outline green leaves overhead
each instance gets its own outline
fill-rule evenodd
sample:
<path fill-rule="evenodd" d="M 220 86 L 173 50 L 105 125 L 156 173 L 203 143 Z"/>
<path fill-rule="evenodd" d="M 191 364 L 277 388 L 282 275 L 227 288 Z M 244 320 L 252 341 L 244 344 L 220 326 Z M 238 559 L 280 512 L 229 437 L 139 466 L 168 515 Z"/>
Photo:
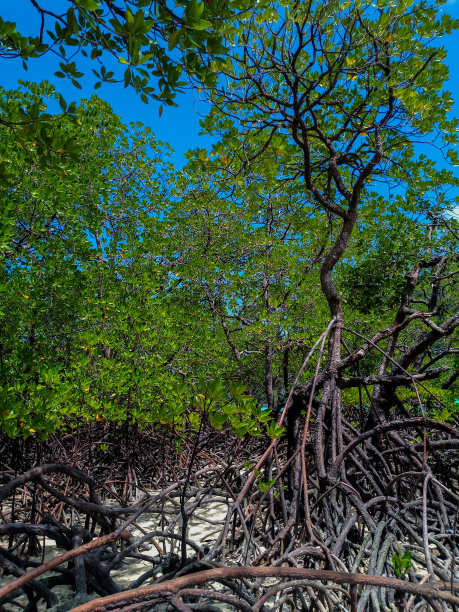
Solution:
<path fill-rule="evenodd" d="M 204 131 L 224 135 L 229 141 L 235 129 L 241 129 L 246 141 L 239 155 L 249 160 L 256 159 L 257 151 L 275 135 L 284 135 L 287 142 L 296 146 L 298 158 L 296 169 L 318 204 L 334 214 L 342 214 L 352 197 L 357 198 L 364 183 L 373 177 L 386 175 L 389 164 L 403 165 L 409 155 L 410 142 L 438 134 L 445 152 L 454 159 L 453 145 L 457 143 L 458 121 L 447 116 L 451 107 L 450 94 L 442 89 L 448 78 L 444 49 L 432 43 L 457 27 L 457 22 L 446 14 L 438 14 L 434 3 L 332 2 L 323 3 L 300 3 L 282 2 L 276 11 L 269 3 L 261 3 L 239 23 L 239 28 L 228 34 L 229 58 L 222 70 L 226 79 L 213 92 L 214 109 L 203 123 Z M 251 142 L 255 134 L 259 144 Z"/>
<path fill-rule="evenodd" d="M 124 80 L 126 86 L 132 86 L 145 102 L 155 99 L 171 105 L 175 104 L 174 99 L 185 83 L 183 76 L 192 74 L 205 83 L 215 82 L 211 66 L 215 54 L 224 52 L 222 29 L 226 21 L 235 17 L 238 11 L 245 11 L 251 2 L 240 3 L 236 9 L 228 0 L 215 0 L 207 1 L 189 0 L 179 3 L 146 2 L 142 0 L 109 2 L 105 0 L 72 0 L 71 5 L 66 11 L 58 13 L 44 3 L 34 5 L 39 18 L 43 20 L 43 29 L 34 36 L 23 34 L 17 24 L 0 20 L 0 54 L 5 58 L 22 57 L 26 69 L 29 62 L 52 50 L 60 59 L 59 69 L 55 73 L 58 77 L 69 78 L 77 88 L 81 87 L 80 80 L 83 76 L 81 57 L 94 60 L 94 71 L 98 79 L 96 89 L 104 82 L 112 83 Z M 119 64 L 128 66 L 129 78 L 118 71 Z M 180 39 L 180 48 L 170 57 L 169 53 L 177 47 Z"/>

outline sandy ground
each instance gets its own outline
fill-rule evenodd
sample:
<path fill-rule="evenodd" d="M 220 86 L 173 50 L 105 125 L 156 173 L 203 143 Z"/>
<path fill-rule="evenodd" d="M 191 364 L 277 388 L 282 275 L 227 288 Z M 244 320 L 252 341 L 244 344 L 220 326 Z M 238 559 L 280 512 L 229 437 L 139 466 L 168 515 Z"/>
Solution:
<path fill-rule="evenodd" d="M 226 516 L 227 505 L 215 503 L 198 508 L 189 521 L 188 530 L 188 538 L 199 545 L 208 544 L 215 540 Z M 124 589 L 128 588 L 133 582 L 152 567 L 152 563 L 147 560 L 129 558 L 118 568 L 113 570 L 110 574 L 114 581 Z M 150 514 L 146 512 L 130 529 L 136 539 L 147 533 L 160 529 L 158 522 L 158 514 Z M 56 612 L 66 612 L 82 602 L 76 599 L 73 590 L 65 586 L 53 588 L 53 592 L 58 596 L 59 602 Z M 170 544 L 159 537 L 154 539 L 156 546 L 150 542 L 141 546 L 139 552 L 143 555 L 157 558 L 160 550 L 166 553 L 170 552 Z M 45 546 L 46 552 L 45 561 L 54 558 L 58 552 L 53 540 L 45 539 Z M 10 576 L 1 576 L 0 584 L 4 584 L 12 579 Z M 3 608 L 8 611 L 19 610 L 16 606 L 8 604 Z M 27 599 L 24 595 L 16 600 L 23 606 L 27 603 Z M 40 612 L 46 609 L 42 599 L 38 606 Z M 92 593 L 85 600 L 93 599 L 98 596 Z M 178 552 L 178 543 L 174 547 L 172 552 Z M 174 531 L 178 533 L 181 526 L 177 525 Z M 36 558 L 38 562 L 42 558 Z M 145 584 L 149 583 L 148 579 Z M 46 575 L 54 575 L 50 573 Z"/>

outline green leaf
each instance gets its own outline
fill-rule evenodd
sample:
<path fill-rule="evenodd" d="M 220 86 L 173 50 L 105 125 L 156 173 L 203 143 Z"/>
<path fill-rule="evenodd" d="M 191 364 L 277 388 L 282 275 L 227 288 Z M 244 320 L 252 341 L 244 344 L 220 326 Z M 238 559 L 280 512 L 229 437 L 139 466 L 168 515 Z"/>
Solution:
<path fill-rule="evenodd" d="M 174 49 L 177 45 L 180 37 L 181 31 L 180 29 L 177 29 L 170 35 L 168 43 L 168 50 L 170 51 Z"/>
<path fill-rule="evenodd" d="M 94 11 L 100 8 L 100 2 L 97 0 L 78 0 L 74 3 L 81 7 L 85 9 L 90 11 Z"/>
<path fill-rule="evenodd" d="M 223 425 L 226 421 L 227 420 L 227 416 L 223 413 L 219 411 L 215 412 L 211 412 L 209 415 L 209 422 L 211 426 L 218 430 L 222 429 Z"/>
<path fill-rule="evenodd" d="M 128 8 L 125 12 L 126 19 L 128 27 L 129 27 L 131 30 L 134 25 L 134 17 L 130 9 Z"/>
<path fill-rule="evenodd" d="M 412 554 L 409 550 L 402 555 L 400 548 L 399 551 L 392 556 L 392 562 L 394 566 L 394 570 L 396 575 L 398 579 L 403 579 L 408 573 L 412 566 Z"/>
<path fill-rule="evenodd" d="M 272 439 L 280 438 L 284 433 L 286 428 L 282 427 L 278 427 L 276 423 L 272 422 L 267 426 L 267 430 L 268 436 Z"/>
<path fill-rule="evenodd" d="M 198 0 L 192 0 L 186 5 L 185 12 L 185 17 L 187 21 L 198 20 L 202 14 L 204 10 L 204 2 L 198 2 Z"/>
<path fill-rule="evenodd" d="M 208 21 L 204 20 L 200 20 L 196 22 L 192 22 L 190 25 L 191 28 L 195 30 L 204 30 L 211 27 L 213 25 Z"/>

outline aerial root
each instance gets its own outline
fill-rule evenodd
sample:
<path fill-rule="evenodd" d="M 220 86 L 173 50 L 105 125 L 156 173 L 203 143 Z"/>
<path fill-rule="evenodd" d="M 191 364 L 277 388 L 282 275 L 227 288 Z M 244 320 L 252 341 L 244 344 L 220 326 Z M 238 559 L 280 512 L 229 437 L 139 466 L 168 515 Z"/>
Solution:
<path fill-rule="evenodd" d="M 342 449 L 329 461 L 331 426 L 324 421 L 324 454 L 329 470 L 325 479 L 320 476 L 314 454 L 317 449 L 305 443 L 304 462 L 294 459 L 301 456 L 301 445 L 288 457 L 283 441 L 258 450 L 259 461 L 248 466 L 241 454 L 214 456 L 212 464 L 197 459 L 196 464 L 176 466 L 176 480 L 155 492 L 148 492 L 132 504 L 120 505 L 117 493 L 111 495 L 84 471 L 57 464 L 45 464 L 12 478 L 1 488 L 0 565 L 12 581 L 0 587 L 0 597 L 4 610 L 35 609 L 38 603 L 63 610 L 74 608 L 80 612 L 141 609 L 211 611 L 222 607 L 240 610 L 294 609 L 307 611 L 423 610 L 448 611 L 459 605 L 459 554 L 457 470 L 454 463 L 442 462 L 438 454 L 458 438 L 455 428 L 432 425 L 427 418 L 398 419 L 395 429 L 380 425 L 368 432 L 359 432 L 346 414 L 342 419 Z M 43 564 L 29 553 L 31 540 L 49 549 L 49 540 L 65 552 Z M 428 431 L 427 457 L 416 446 L 420 428 Z M 57 602 L 56 588 L 67 584 L 71 598 L 67 603 Z M 131 577 L 129 569 L 133 561 L 143 564 L 141 574 Z M 290 490 L 288 482 L 298 482 L 298 489 Z"/>

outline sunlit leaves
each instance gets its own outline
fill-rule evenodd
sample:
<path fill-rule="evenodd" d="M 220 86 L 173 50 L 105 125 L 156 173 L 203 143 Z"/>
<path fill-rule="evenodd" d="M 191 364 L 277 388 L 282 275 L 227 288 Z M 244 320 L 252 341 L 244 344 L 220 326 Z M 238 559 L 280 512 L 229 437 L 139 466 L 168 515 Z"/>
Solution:
<path fill-rule="evenodd" d="M 26 37 L 17 31 L 17 24 L 0 20 L 0 53 L 7 58 L 22 57 L 26 68 L 28 62 L 51 50 L 61 58 L 59 69 L 54 73 L 61 78 L 69 78 L 76 88 L 81 88 L 80 80 L 83 75 L 80 55 L 99 61 L 94 67 L 103 74 L 111 72 L 111 76 L 96 82 L 97 89 L 102 81 L 113 82 L 121 80 L 112 58 L 117 58 L 120 64 L 128 64 L 131 68 L 131 78 L 125 82 L 146 98 L 160 100 L 167 104 L 174 104 L 176 94 L 184 84 L 180 77 L 184 71 L 194 75 L 205 83 L 214 81 L 210 64 L 214 55 L 225 51 L 221 30 L 227 21 L 231 22 L 237 11 L 247 9 L 249 2 L 241 2 L 241 7 L 234 7 L 228 0 L 207 2 L 192 0 L 182 3 L 183 7 L 174 4 L 146 3 L 142 0 L 123 2 L 113 10 L 112 3 L 105 0 L 74 0 L 71 7 L 61 14 L 55 13 L 43 4 L 35 7 L 43 21 L 42 37 Z M 206 60 L 192 54 L 191 50 L 199 52 Z M 177 62 L 177 56 L 183 53 L 183 61 Z M 160 75 L 156 74 L 158 65 L 162 66 Z M 175 49 L 175 54 L 168 56 Z"/>

